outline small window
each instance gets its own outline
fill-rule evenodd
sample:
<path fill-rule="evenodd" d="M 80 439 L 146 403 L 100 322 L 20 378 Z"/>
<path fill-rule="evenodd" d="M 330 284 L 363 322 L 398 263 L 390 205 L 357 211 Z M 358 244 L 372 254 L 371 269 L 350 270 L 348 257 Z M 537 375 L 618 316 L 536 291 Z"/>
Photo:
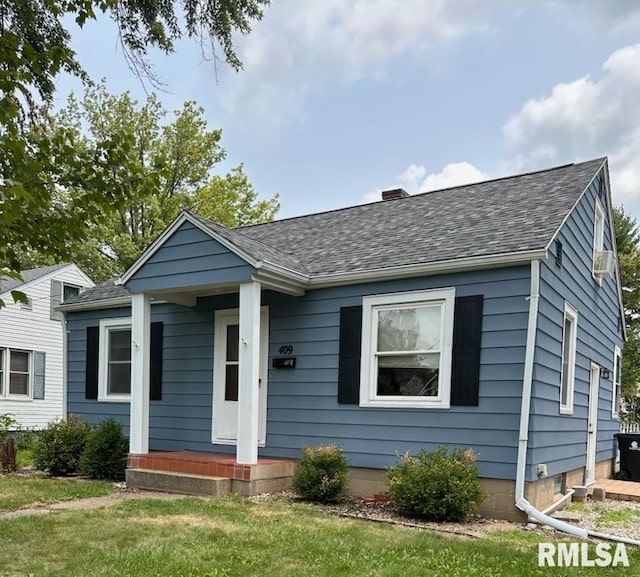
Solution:
<path fill-rule="evenodd" d="M 560 393 L 560 412 L 564 414 L 573 414 L 573 402 L 575 373 L 578 312 L 570 305 L 565 302 L 562 348 L 562 359 Z"/>
<path fill-rule="evenodd" d="M 614 350 L 614 360 L 612 380 L 612 417 L 617 418 L 619 414 L 621 399 L 621 381 L 622 361 L 620 348 L 616 346 Z"/>
<path fill-rule="evenodd" d="M 363 348 L 360 404 L 364 406 L 395 407 L 428 407 L 449 408 L 450 377 L 455 289 L 446 289 L 365 297 L 363 301 Z"/>
<path fill-rule="evenodd" d="M 105 401 L 128 401 L 130 397 L 131 387 L 131 319 L 109 319 L 101 321 L 100 328 L 99 377 L 99 399 Z"/>
<path fill-rule="evenodd" d="M 604 208 L 598 199 L 596 199 L 595 206 L 594 228 L 593 249 L 593 266 L 592 270 L 595 271 L 596 262 L 595 261 L 596 253 L 604 250 L 604 239 L 605 217 Z M 602 278 L 594 273 L 594 277 L 600 283 L 602 282 Z"/>
<path fill-rule="evenodd" d="M 81 288 L 78 286 L 66 284 L 63 284 L 63 288 L 62 301 L 66 301 L 71 298 L 77 296 L 80 292 Z"/>
<path fill-rule="evenodd" d="M 562 475 L 558 475 L 553 478 L 554 486 L 554 494 L 562 493 L 563 491 L 563 477 Z"/>

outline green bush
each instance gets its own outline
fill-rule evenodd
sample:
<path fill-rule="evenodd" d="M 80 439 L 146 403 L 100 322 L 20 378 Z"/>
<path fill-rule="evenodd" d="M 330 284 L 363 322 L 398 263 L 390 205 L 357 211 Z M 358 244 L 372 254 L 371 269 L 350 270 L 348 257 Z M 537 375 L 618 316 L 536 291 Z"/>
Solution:
<path fill-rule="evenodd" d="M 303 455 L 296 468 L 293 479 L 293 488 L 299 495 L 305 499 L 324 503 L 340 501 L 346 494 L 348 465 L 342 448 L 335 445 L 319 446 L 315 449 L 309 446 L 304 446 L 302 451 Z"/>
<path fill-rule="evenodd" d="M 102 479 L 118 481 L 124 479 L 129 445 L 128 439 L 123 434 L 121 425 L 115 418 L 108 418 L 100 423 L 90 434 L 80 461 L 80 469 L 83 474 L 93 479 Z"/>
<path fill-rule="evenodd" d="M 5 413 L 0 415 L 0 442 L 4 441 L 8 433 L 12 431 L 16 430 L 18 424 L 11 414 Z"/>
<path fill-rule="evenodd" d="M 37 442 L 34 448 L 34 464 L 39 470 L 47 472 L 53 476 L 67 476 L 77 473 L 81 456 L 92 428 L 90 424 L 84 421 L 74 414 L 65 419 L 57 420 L 49 424 L 48 428 L 39 433 Z"/>
<path fill-rule="evenodd" d="M 446 447 L 442 446 L 437 450 L 430 452 L 421 449 L 416 458 L 407 453 L 393 466 L 386 470 L 390 496 L 392 500 L 404 514 L 417 518 L 438 521 L 460 521 L 465 519 L 469 513 L 483 502 L 484 495 L 478 481 L 478 469 L 474 464 L 476 457 L 471 449 L 464 450 L 455 448 L 448 453 Z"/>
<path fill-rule="evenodd" d="M 29 450 L 33 450 L 38 441 L 38 432 L 27 428 L 23 429 L 19 429 L 16 433 L 16 447 L 18 451 Z"/>

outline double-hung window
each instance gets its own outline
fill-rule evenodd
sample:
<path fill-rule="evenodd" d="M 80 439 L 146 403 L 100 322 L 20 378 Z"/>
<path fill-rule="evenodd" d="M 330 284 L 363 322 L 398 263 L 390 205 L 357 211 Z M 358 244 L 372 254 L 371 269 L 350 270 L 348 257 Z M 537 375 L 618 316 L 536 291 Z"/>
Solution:
<path fill-rule="evenodd" d="M 20 399 L 31 399 L 33 383 L 33 356 L 31 351 L 8 348 L 0 348 L 0 396 L 4 397 Z"/>
<path fill-rule="evenodd" d="M 560 390 L 560 412 L 564 414 L 573 414 L 573 406 L 577 338 L 577 330 L 578 314 L 577 310 L 565 302 L 563 328 L 562 353 L 562 360 Z"/>
<path fill-rule="evenodd" d="M 455 288 L 371 296 L 363 298 L 363 341 L 361 375 L 360 404 L 364 406 L 393 407 L 419 407 L 448 408 L 449 403 Z"/>
<path fill-rule="evenodd" d="M 102 320 L 100 324 L 99 378 L 99 399 L 105 401 L 126 401 L 130 400 L 131 382 L 131 318 L 126 318 Z"/>

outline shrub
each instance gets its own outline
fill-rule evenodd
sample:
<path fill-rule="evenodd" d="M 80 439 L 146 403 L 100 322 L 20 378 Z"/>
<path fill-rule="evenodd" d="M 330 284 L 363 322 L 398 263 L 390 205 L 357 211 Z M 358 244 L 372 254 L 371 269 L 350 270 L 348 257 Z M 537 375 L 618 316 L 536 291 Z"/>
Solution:
<path fill-rule="evenodd" d="M 430 452 L 421 449 L 416 458 L 407 453 L 393 466 L 387 470 L 387 477 L 391 499 L 403 513 L 413 517 L 436 521 L 461 521 L 482 502 L 484 495 L 478 481 L 478 469 L 474 464 L 476 457 L 471 449 L 463 450 L 455 448 L 448 453 L 446 447 L 442 446 L 437 450 Z"/>
<path fill-rule="evenodd" d="M 91 433 L 87 441 L 86 446 L 80 460 L 80 469 L 83 474 L 93 479 L 104 479 L 118 481 L 124 479 L 129 445 L 128 439 L 123 434 L 121 425 L 115 418 L 108 418 L 100 423 Z"/>
<path fill-rule="evenodd" d="M 4 441 L 6 437 L 9 432 L 17 429 L 18 424 L 11 414 L 5 413 L 0 415 L 0 442 Z"/>
<path fill-rule="evenodd" d="M 53 476 L 68 476 L 78 472 L 80 459 L 91 430 L 91 425 L 74 414 L 65 419 L 57 420 L 49 424 L 48 428 L 39 433 L 38 440 L 34 449 L 34 461 L 36 468 L 46 472 Z"/>
<path fill-rule="evenodd" d="M 296 468 L 293 479 L 293 488 L 299 495 L 305 499 L 324 503 L 340 501 L 346 494 L 348 465 L 342 448 L 335 445 L 319 446 L 315 449 L 309 446 L 304 446 L 302 451 L 303 455 Z"/>

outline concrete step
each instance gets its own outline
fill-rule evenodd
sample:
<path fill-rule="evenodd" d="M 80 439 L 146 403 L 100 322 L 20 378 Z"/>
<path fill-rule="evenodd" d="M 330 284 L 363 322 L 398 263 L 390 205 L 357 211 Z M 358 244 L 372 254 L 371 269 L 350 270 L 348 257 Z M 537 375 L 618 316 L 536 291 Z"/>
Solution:
<path fill-rule="evenodd" d="M 191 495 L 222 496 L 231 493 L 232 481 L 228 478 L 146 469 L 126 469 L 126 480 L 127 486 L 144 489 Z"/>

